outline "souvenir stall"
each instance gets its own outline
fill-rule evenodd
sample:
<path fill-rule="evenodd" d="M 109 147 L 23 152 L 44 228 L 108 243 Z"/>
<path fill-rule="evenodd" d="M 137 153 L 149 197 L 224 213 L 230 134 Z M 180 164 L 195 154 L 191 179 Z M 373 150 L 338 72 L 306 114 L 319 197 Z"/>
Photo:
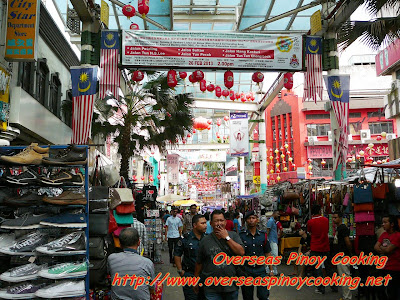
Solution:
<path fill-rule="evenodd" d="M 239 208 L 240 210 L 245 212 L 251 210 L 255 210 L 259 215 L 260 211 L 260 204 L 259 195 L 257 194 L 254 194 L 250 195 L 239 195 L 235 197 L 234 204 L 234 209 L 235 209 Z"/>

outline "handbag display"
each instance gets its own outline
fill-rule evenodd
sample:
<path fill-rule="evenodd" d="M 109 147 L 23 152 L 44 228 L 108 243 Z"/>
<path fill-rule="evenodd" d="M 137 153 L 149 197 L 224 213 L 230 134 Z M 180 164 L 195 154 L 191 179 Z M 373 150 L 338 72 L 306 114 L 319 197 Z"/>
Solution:
<path fill-rule="evenodd" d="M 89 255 L 90 259 L 104 259 L 106 256 L 105 243 L 103 238 L 101 237 L 90 237 L 89 240 Z"/>
<path fill-rule="evenodd" d="M 299 216 L 299 209 L 295 207 L 292 207 L 292 215 Z"/>
<path fill-rule="evenodd" d="M 372 190 L 373 198 L 376 199 L 385 199 L 386 197 L 386 195 L 389 191 L 388 184 L 384 183 L 376 183 L 372 185 Z"/>
<path fill-rule="evenodd" d="M 356 234 L 360 236 L 371 235 L 375 235 L 375 223 L 373 222 L 366 222 L 364 223 L 357 223 L 356 226 Z"/>
<path fill-rule="evenodd" d="M 374 203 L 364 203 L 360 204 L 354 204 L 354 212 L 367 211 L 374 211 Z"/>
<path fill-rule="evenodd" d="M 388 211 L 389 215 L 398 216 L 400 216 L 400 204 L 392 203 L 388 203 Z"/>
<path fill-rule="evenodd" d="M 369 183 L 366 183 L 364 184 L 355 185 L 354 188 L 354 194 L 353 199 L 355 204 L 364 203 L 373 203 L 372 190 L 371 184 Z"/>
<path fill-rule="evenodd" d="M 366 212 L 359 212 L 355 213 L 355 217 L 354 215 L 355 221 L 356 223 L 369 222 L 374 222 L 375 220 L 374 212 L 373 211 L 370 211 Z"/>
<path fill-rule="evenodd" d="M 112 214 L 110 210 L 109 215 L 109 222 L 108 233 L 112 233 L 113 232 L 117 229 L 118 229 L 118 225 L 113 214 L 113 212 Z"/>
<path fill-rule="evenodd" d="M 127 186 L 122 176 L 120 180 L 118 183 L 118 188 L 110 188 L 109 192 L 110 192 L 111 205 L 110 206 L 111 209 L 114 209 L 119 205 L 123 203 L 134 203 L 133 193 L 131 189 L 127 188 Z M 122 188 L 120 187 L 123 186 Z"/>
<path fill-rule="evenodd" d="M 97 287 L 106 287 L 107 285 L 106 278 L 107 280 L 107 259 L 95 260 L 90 259 L 89 264 L 89 274 L 90 274 L 89 278 L 90 288 L 93 289 Z"/>
<path fill-rule="evenodd" d="M 131 203 L 127 204 L 122 204 L 118 205 L 115 209 L 118 214 L 130 214 L 134 212 L 135 212 L 135 207 L 134 203 Z"/>
<path fill-rule="evenodd" d="M 286 201 L 290 201 L 299 199 L 300 197 L 299 193 L 298 193 L 294 190 L 293 189 L 289 189 L 283 193 L 282 199 Z"/>
<path fill-rule="evenodd" d="M 104 236 L 108 234 L 109 226 L 109 213 L 102 213 L 100 214 L 90 214 L 89 219 L 89 235 L 92 236 Z"/>
<path fill-rule="evenodd" d="M 346 193 L 344 198 L 343 201 L 343 206 L 348 206 L 350 197 L 349 193 Z"/>

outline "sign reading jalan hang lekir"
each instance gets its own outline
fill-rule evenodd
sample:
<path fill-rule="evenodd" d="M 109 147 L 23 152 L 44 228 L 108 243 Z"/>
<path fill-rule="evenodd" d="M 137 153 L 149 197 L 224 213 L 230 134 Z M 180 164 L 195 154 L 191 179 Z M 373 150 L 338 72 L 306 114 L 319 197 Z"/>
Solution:
<path fill-rule="evenodd" d="M 7 26 L 6 41 L 5 59 L 10 60 L 35 60 L 36 56 L 36 42 L 38 34 L 39 24 L 39 5 L 40 1 L 34 0 L 8 0 Z"/>
<path fill-rule="evenodd" d="M 188 32 L 136 31 L 123 31 L 122 50 L 122 64 L 128 66 L 146 67 L 187 68 L 235 69 L 278 70 L 288 70 L 293 71 L 302 69 L 302 35 L 277 35 L 238 33 Z"/>
<path fill-rule="evenodd" d="M 357 154 L 362 150 L 364 151 L 365 155 L 376 157 L 377 156 L 389 156 L 388 143 L 383 143 L 381 144 L 375 144 L 372 149 L 365 145 L 356 145 L 356 148 L 350 145 L 350 151 L 348 151 L 348 157 L 352 156 L 351 150 L 355 150 Z M 311 146 L 307 147 L 307 157 L 312 159 L 327 158 L 332 158 L 332 146 L 326 145 L 320 146 Z"/>

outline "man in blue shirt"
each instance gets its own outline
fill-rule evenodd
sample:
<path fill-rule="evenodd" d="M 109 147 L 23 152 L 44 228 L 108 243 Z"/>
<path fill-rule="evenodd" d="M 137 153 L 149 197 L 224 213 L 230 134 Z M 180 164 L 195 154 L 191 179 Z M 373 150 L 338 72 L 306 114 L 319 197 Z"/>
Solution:
<path fill-rule="evenodd" d="M 169 254 L 170 262 L 175 268 L 175 264 L 173 258 L 173 252 L 174 248 L 178 242 L 180 237 L 182 236 L 182 232 L 183 226 L 181 219 L 177 217 L 178 210 L 177 208 L 173 208 L 171 212 L 172 216 L 169 217 L 166 222 L 166 238 L 168 241 Z"/>
<path fill-rule="evenodd" d="M 258 215 L 253 210 L 246 213 L 244 219 L 247 225 L 247 230 L 239 233 L 240 237 L 245 247 L 245 256 L 264 256 L 266 257 L 270 255 L 271 250 L 268 242 L 266 232 L 257 230 L 257 226 L 259 222 Z M 246 272 L 246 276 L 255 278 L 258 277 L 262 277 L 262 278 L 267 276 L 266 270 L 264 265 L 260 265 L 256 264 L 252 265 L 246 264 L 245 263 L 244 268 Z M 267 287 L 263 286 L 257 286 L 257 296 L 259 300 L 269 300 L 269 291 Z M 242 285 L 242 291 L 243 299 L 253 299 L 254 290 L 254 286 L 250 286 Z"/>
<path fill-rule="evenodd" d="M 267 225 L 267 235 L 271 250 L 271 254 L 275 257 L 278 256 L 278 237 L 276 221 L 279 219 L 279 211 L 274 211 L 272 217 L 268 220 Z M 276 275 L 278 275 L 277 267 L 273 265 L 273 272 L 271 269 L 270 274 L 271 276 Z M 268 266 L 267 269 L 269 270 Z"/>
<path fill-rule="evenodd" d="M 197 214 L 193 216 L 192 221 L 192 231 L 185 234 L 183 239 L 179 240 L 174 250 L 174 255 L 175 263 L 177 267 L 178 274 L 182 277 L 193 277 L 194 275 L 196 261 L 198 253 L 199 247 L 200 242 L 205 235 L 205 233 L 207 226 L 205 216 Z M 183 289 L 185 300 L 196 300 L 205 299 L 203 293 L 195 294 L 193 287 L 188 285 L 184 285 Z M 181 258 L 183 254 L 183 261 Z M 202 289 L 199 290 L 203 292 Z"/>

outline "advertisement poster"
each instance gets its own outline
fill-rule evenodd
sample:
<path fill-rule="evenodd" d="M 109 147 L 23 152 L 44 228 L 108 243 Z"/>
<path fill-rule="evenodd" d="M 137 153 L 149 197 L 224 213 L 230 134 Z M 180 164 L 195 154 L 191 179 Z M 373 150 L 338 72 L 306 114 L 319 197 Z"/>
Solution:
<path fill-rule="evenodd" d="M 4 130 L 3 131 L 7 130 L 7 124 L 9 117 L 9 89 L 10 75 L 7 70 L 4 69 L 0 67 L 0 130 Z"/>
<path fill-rule="evenodd" d="M 180 68 L 197 68 L 228 69 L 285 70 L 302 70 L 302 35 L 281 35 L 238 33 L 204 32 L 144 31 L 136 30 L 134 31 L 123 31 L 122 36 L 122 64 L 126 66 Z"/>
<path fill-rule="evenodd" d="M 175 154 L 170 154 L 172 155 L 167 155 L 167 174 L 168 182 L 171 184 L 178 184 L 179 182 L 179 156 Z"/>
<path fill-rule="evenodd" d="M 228 156 L 226 161 L 225 168 L 226 182 L 237 182 L 238 180 L 238 160 L 236 157 L 232 157 Z"/>
<path fill-rule="evenodd" d="M 21 0 L 19 1 L 8 1 L 7 25 L 6 42 L 5 59 L 10 61 L 15 60 L 36 60 L 36 50 L 35 52 L 39 26 L 39 7 L 40 1 L 34 0 Z"/>
<path fill-rule="evenodd" d="M 248 117 L 247 113 L 241 112 L 239 113 L 230 113 L 230 155 L 239 157 L 240 156 L 248 156 L 249 152 L 249 134 L 248 121 Z"/>

